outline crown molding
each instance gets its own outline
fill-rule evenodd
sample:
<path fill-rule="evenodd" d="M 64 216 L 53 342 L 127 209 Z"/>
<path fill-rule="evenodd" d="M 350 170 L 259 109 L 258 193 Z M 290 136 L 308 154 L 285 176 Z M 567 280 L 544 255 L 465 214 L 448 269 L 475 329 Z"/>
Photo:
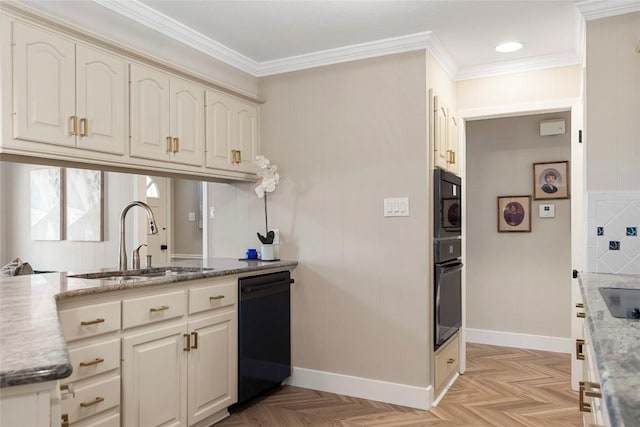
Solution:
<path fill-rule="evenodd" d="M 173 19 L 136 0 L 125 1 L 113 0 L 93 0 L 98 4 L 132 20 L 146 26 L 210 56 L 255 76 L 258 70 L 258 63 L 214 40 L 201 34 Z"/>
<path fill-rule="evenodd" d="M 640 11 L 640 0 L 618 0 L 614 1 L 608 0 L 584 0 L 577 3 L 576 6 L 583 16 L 586 21 L 608 17 L 623 14 Z"/>
<path fill-rule="evenodd" d="M 276 60 L 260 62 L 256 76 L 261 77 L 317 67 L 351 61 L 410 51 L 426 49 L 432 36 L 430 32 L 422 32 L 405 36 L 397 37 L 332 49 L 296 56 Z"/>
<path fill-rule="evenodd" d="M 562 54 L 542 56 L 519 60 L 507 61 L 478 66 L 469 67 L 459 70 L 455 77 L 456 81 L 495 76 L 514 73 L 531 71 L 549 68 L 577 65 L 582 63 L 581 59 L 574 51 L 569 51 Z"/>
<path fill-rule="evenodd" d="M 459 70 L 459 66 L 440 41 L 434 34 L 427 41 L 427 48 L 429 51 L 439 63 L 451 79 L 455 79 L 455 77 Z"/>

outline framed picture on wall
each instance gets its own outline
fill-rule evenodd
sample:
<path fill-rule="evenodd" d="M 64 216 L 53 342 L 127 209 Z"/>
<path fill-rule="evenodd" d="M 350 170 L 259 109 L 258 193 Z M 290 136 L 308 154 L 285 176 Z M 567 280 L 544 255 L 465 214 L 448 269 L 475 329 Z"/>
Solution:
<path fill-rule="evenodd" d="M 502 196 L 498 198 L 498 232 L 531 232 L 531 196 Z"/>
<path fill-rule="evenodd" d="M 569 198 L 569 161 L 557 161 L 555 162 L 533 163 L 534 200 L 557 199 L 565 199 Z"/>

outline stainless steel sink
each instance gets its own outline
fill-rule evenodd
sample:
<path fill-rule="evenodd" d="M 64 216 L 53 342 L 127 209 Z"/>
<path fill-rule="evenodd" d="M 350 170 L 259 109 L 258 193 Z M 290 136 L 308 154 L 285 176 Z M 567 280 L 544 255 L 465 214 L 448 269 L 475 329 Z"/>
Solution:
<path fill-rule="evenodd" d="M 605 302 L 612 316 L 617 318 L 640 319 L 640 289 L 616 288 L 604 287 L 606 288 L 599 288 L 599 291 Z"/>
<path fill-rule="evenodd" d="M 167 266 L 169 267 L 157 267 L 145 269 L 131 270 L 123 270 L 125 271 L 116 270 L 71 275 L 66 276 L 71 278 L 92 279 L 114 281 L 148 280 L 157 279 L 166 276 L 180 276 L 203 273 L 214 270 L 211 268 L 187 267 Z"/>

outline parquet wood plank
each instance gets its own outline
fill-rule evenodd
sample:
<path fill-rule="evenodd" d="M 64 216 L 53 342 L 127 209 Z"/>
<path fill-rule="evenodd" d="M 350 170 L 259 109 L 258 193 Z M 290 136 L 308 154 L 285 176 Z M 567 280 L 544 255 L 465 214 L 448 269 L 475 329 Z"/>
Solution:
<path fill-rule="evenodd" d="M 518 426 L 537 427 L 582 427 L 582 417 L 577 408 L 578 394 L 570 389 L 570 355 L 556 353 L 474 344 L 467 344 L 467 372 L 460 376 L 440 403 L 430 411 L 422 411 L 405 407 L 313 390 L 284 386 L 248 404 L 233 411 L 230 417 L 218 423 L 216 427 L 245 427 L 250 426 L 273 427 L 434 427 L 514 427 Z"/>

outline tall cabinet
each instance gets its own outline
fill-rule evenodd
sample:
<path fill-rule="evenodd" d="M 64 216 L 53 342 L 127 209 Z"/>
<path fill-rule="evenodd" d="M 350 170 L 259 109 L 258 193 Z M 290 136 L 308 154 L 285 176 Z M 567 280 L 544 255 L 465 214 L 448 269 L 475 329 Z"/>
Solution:
<path fill-rule="evenodd" d="M 430 105 L 432 109 L 433 115 L 432 141 L 434 160 L 434 166 L 451 172 L 460 176 L 459 137 L 458 119 L 455 109 L 448 107 L 441 97 L 438 96 L 433 89 L 429 90 Z"/>

